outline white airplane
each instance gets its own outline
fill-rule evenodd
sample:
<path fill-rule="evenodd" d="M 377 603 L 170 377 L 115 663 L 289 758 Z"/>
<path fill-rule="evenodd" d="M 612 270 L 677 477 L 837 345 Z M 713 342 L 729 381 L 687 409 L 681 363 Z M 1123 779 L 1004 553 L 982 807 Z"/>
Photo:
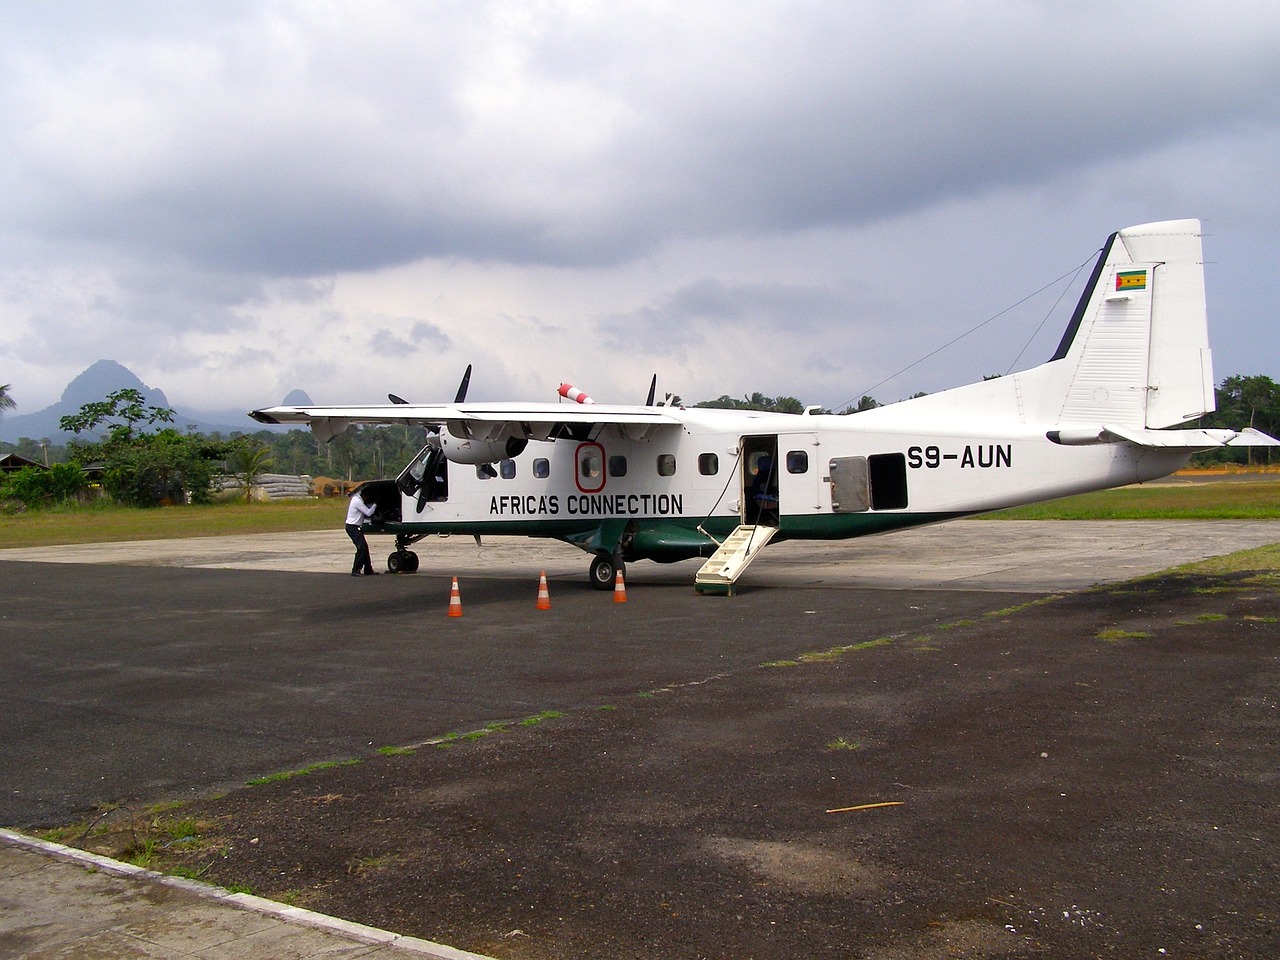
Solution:
<path fill-rule="evenodd" d="M 1207 333 L 1200 223 L 1191 219 L 1132 226 L 1109 237 L 1056 352 L 1047 362 L 1022 372 L 848 415 L 786 414 L 682 407 L 664 403 L 639 405 L 597 405 L 565 383 L 560 395 L 579 402 L 483 403 L 465 401 L 469 369 L 454 403 L 413 404 L 392 396 L 390 406 L 275 406 L 250 413 L 260 423 L 308 424 L 322 442 L 353 424 L 419 424 L 433 430 L 424 449 L 395 478 L 364 485 L 379 511 L 369 530 L 396 536 L 387 567 L 394 572 L 413 572 L 419 559 L 408 547 L 430 534 L 519 535 L 559 539 L 591 553 L 590 583 L 609 590 L 625 562 L 646 559 L 662 562 L 711 557 L 694 580 L 700 592 L 732 593 L 738 575 L 769 540 L 840 539 L 878 533 L 1017 505 L 1160 478 L 1186 465 L 1192 453 L 1224 445 L 1279 446 L 1280 441 L 1253 430 L 1172 429 L 1214 409 L 1214 387 Z"/>

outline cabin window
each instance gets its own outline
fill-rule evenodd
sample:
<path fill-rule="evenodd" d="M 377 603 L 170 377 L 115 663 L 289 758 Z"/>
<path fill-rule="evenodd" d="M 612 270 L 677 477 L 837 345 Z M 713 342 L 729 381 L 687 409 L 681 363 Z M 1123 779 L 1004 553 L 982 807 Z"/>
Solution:
<path fill-rule="evenodd" d="M 503 479 L 514 479 L 516 476 L 516 464 L 514 460 L 508 459 L 500 460 L 499 468 L 500 474 Z"/>
<path fill-rule="evenodd" d="M 543 479 L 548 478 L 550 473 L 549 464 L 549 460 L 545 458 L 535 458 L 532 464 L 532 470 L 534 478 Z"/>
<path fill-rule="evenodd" d="M 601 477 L 601 459 L 599 455 L 593 452 L 588 452 L 580 456 L 579 461 L 579 466 L 580 476 L 585 479 L 592 479 Z"/>
<path fill-rule="evenodd" d="M 718 456 L 714 453 L 704 453 L 699 455 L 698 464 L 700 474 L 706 476 L 715 476 L 718 472 Z"/>
<path fill-rule="evenodd" d="M 483 480 L 495 479 L 498 475 L 492 464 L 476 464 L 476 474 L 478 479 Z"/>
<path fill-rule="evenodd" d="M 657 468 L 659 476 L 668 477 L 675 475 L 676 471 L 676 457 L 672 454 L 663 454 L 658 456 L 657 461 Z"/>
<path fill-rule="evenodd" d="M 802 450 L 790 451 L 786 454 L 786 467 L 789 474 L 800 474 L 807 473 L 809 468 L 809 460 L 807 452 Z"/>
<path fill-rule="evenodd" d="M 610 477 L 618 478 L 626 476 L 627 470 L 627 457 L 619 455 L 614 455 L 609 457 L 608 464 L 608 473 Z"/>

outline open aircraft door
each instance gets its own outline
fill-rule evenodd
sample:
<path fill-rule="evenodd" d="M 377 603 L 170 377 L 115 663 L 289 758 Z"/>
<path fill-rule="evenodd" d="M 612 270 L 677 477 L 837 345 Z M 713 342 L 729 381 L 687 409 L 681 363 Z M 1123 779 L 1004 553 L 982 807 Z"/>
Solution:
<path fill-rule="evenodd" d="M 786 517 L 795 515 L 810 516 L 822 510 L 822 485 L 819 475 L 819 442 L 815 432 L 777 435 L 747 436 L 741 438 L 742 523 L 786 527 Z"/>
<path fill-rule="evenodd" d="M 812 432 L 780 434 L 777 438 L 779 492 L 783 530 L 788 528 L 788 518 L 808 518 L 822 511 L 824 492 L 822 461 L 817 434 Z"/>

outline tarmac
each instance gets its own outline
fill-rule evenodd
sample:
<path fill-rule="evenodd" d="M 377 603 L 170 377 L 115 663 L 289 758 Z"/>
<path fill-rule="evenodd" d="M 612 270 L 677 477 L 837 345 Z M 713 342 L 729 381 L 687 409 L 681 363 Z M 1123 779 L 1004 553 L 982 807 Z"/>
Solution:
<path fill-rule="evenodd" d="M 422 956 L 462 959 L 479 955 L 188 880 L 166 876 L 4 829 L 0 833 L 0 958 L 274 958 Z M 771 547 L 745 577 L 750 590 L 767 591 L 772 605 L 784 605 L 815 590 L 937 591 L 951 599 L 964 593 L 1040 595 L 1130 579 L 1202 558 L 1280 541 L 1280 522 L 1061 522 L 965 521 L 843 544 L 781 544 Z M 140 567 L 347 574 L 349 547 L 342 532 L 0 550 L 0 570 L 6 578 L 35 564 L 103 565 L 128 571 Z M 535 582 L 542 569 L 563 594 L 565 581 L 586 581 L 584 555 L 561 545 L 526 540 L 488 541 L 479 549 L 471 540 L 455 538 L 422 544 L 423 573 Z M 637 564 L 627 573 L 634 590 L 691 583 L 696 565 Z M 84 591 L 63 601 L 91 620 L 100 597 Z M 697 604 L 733 604 L 738 599 L 698 598 Z M 0 626 L 14 628 L 19 617 L 5 613 Z M 365 585 L 334 580 L 334 588 Z"/>

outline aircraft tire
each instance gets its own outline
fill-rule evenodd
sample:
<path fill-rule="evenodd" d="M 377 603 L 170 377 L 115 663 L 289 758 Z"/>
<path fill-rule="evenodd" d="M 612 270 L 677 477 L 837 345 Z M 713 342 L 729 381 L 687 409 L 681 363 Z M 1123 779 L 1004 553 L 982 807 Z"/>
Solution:
<path fill-rule="evenodd" d="M 418 568 L 418 558 L 416 554 L 410 551 L 395 551 L 388 556 L 387 563 L 387 568 L 389 572 L 394 574 L 415 572 Z"/>
<path fill-rule="evenodd" d="M 622 567 L 621 561 L 617 560 L 611 553 L 601 552 L 596 554 L 590 566 L 589 577 L 590 583 L 593 588 L 599 590 L 614 590 L 616 574 Z"/>

